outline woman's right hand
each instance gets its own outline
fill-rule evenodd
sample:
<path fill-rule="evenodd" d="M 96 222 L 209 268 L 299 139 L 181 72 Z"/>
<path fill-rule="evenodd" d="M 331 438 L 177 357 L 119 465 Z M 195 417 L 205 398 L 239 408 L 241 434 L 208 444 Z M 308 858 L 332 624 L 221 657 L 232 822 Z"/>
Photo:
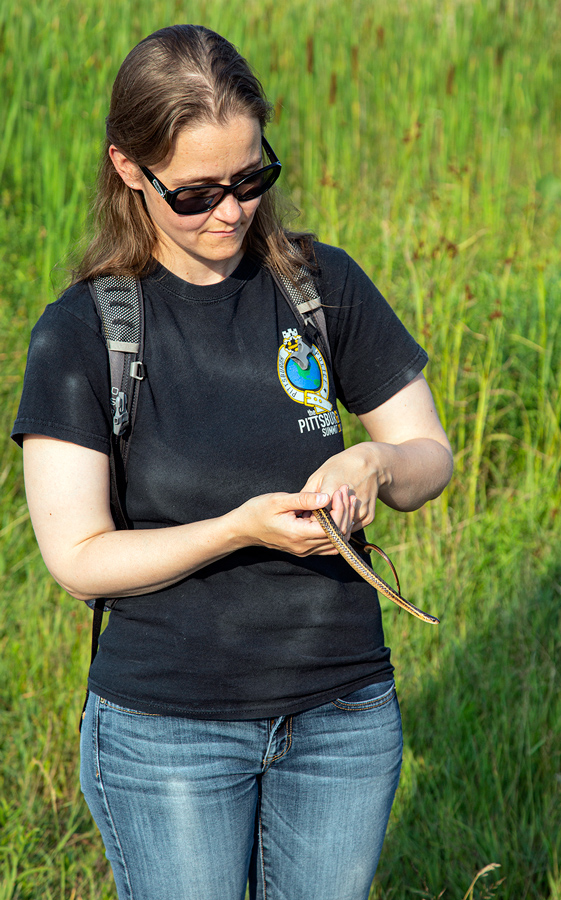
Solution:
<path fill-rule="evenodd" d="M 347 486 L 342 486 L 331 498 L 328 494 L 303 491 L 297 494 L 279 492 L 256 496 L 228 514 L 240 542 L 240 547 L 254 545 L 290 553 L 302 557 L 314 554 L 333 555 L 338 552 L 329 541 L 317 519 L 312 514 L 312 510 L 331 505 L 330 511 L 333 519 L 343 534 L 350 535 L 354 512 L 354 497 L 350 496 Z"/>

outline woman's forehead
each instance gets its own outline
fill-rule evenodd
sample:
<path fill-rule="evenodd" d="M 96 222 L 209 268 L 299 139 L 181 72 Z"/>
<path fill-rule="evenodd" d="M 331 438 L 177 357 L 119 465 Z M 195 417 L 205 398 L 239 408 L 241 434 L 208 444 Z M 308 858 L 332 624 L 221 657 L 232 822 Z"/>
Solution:
<path fill-rule="evenodd" d="M 184 184 L 186 176 L 191 180 L 216 180 L 259 164 L 261 157 L 261 131 L 258 119 L 243 116 L 234 117 L 223 124 L 207 123 L 182 129 L 175 138 L 171 153 L 160 168 L 168 173 L 168 177 L 177 178 Z"/>

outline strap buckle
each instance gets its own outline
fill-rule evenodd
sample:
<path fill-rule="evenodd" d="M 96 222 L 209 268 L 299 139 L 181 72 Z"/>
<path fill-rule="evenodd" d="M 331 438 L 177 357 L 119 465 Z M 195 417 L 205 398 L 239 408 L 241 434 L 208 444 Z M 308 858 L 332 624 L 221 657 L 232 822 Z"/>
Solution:
<path fill-rule="evenodd" d="M 121 435 L 129 421 L 129 416 L 127 408 L 127 399 L 126 395 L 123 391 L 119 391 L 116 387 L 112 387 L 112 393 L 111 402 L 114 413 L 113 418 L 113 433 L 118 436 Z"/>
<path fill-rule="evenodd" d="M 146 375 L 146 370 L 143 362 L 139 360 L 135 360 L 131 362 L 129 372 L 130 377 L 142 382 Z"/>

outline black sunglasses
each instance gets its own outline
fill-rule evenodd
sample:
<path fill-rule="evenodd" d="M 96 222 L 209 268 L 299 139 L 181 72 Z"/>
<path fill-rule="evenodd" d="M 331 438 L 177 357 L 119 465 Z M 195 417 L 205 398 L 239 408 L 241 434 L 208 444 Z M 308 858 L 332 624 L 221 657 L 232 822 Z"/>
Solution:
<path fill-rule="evenodd" d="M 271 164 L 244 177 L 232 185 L 210 184 L 181 187 L 172 191 L 168 190 L 162 182 L 146 167 L 140 166 L 141 170 L 158 193 L 177 215 L 195 215 L 210 211 L 219 205 L 226 195 L 232 193 L 238 202 L 243 203 L 257 198 L 269 190 L 279 177 L 282 166 L 266 139 L 262 136 L 262 145 L 269 159 Z"/>

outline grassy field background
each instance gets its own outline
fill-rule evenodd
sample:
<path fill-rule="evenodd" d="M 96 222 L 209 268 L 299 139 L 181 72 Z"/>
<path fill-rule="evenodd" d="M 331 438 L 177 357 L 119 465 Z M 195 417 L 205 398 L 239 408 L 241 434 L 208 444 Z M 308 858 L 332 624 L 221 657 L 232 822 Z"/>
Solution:
<path fill-rule="evenodd" d="M 116 900 L 99 838 L 78 790 L 76 729 L 87 671 L 89 611 L 52 583 L 38 554 L 25 505 L 20 452 L 7 438 L 17 407 L 30 328 L 67 280 L 69 261 L 79 250 L 103 132 L 110 85 L 122 58 L 139 39 L 162 25 L 191 20 L 215 28 L 235 42 L 256 68 L 277 111 L 267 134 L 284 165 L 282 185 L 302 212 L 297 224 L 346 249 L 361 263 L 431 355 L 427 374 L 456 455 L 456 473 L 444 496 L 413 515 L 380 510 L 370 536 L 394 557 L 406 596 L 442 618 L 435 630 L 384 604 L 385 627 L 393 655 L 404 720 L 405 758 L 402 780 L 371 898 L 561 900 L 561 705 L 560 701 L 561 557 L 560 215 L 561 211 L 561 4 L 555 0 L 346 0 L 213 0 L 209 2 L 36 0 L 33 6 L 5 0 L 0 8 L 0 244 L 0 415 L 1 546 L 0 551 L 0 900 Z M 347 440 L 360 438 L 360 427 L 347 419 Z"/>

